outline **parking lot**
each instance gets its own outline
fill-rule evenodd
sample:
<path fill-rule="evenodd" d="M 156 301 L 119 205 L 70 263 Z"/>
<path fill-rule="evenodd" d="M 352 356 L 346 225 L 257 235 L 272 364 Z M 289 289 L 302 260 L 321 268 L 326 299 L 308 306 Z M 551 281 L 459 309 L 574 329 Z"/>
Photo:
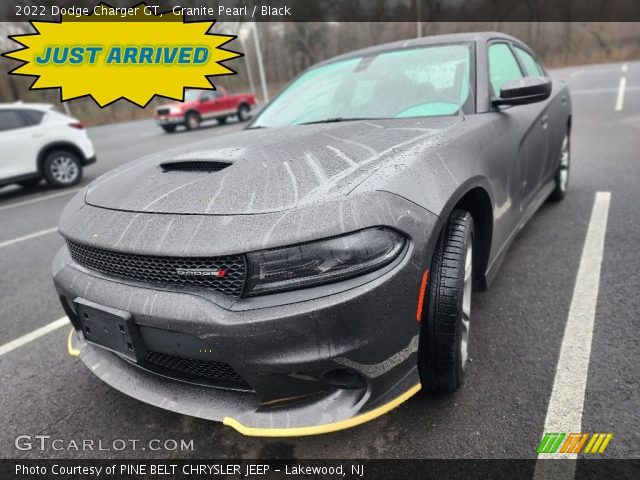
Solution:
<path fill-rule="evenodd" d="M 67 324 L 51 323 L 65 316 L 51 282 L 50 265 L 63 240 L 55 230 L 60 212 L 77 189 L 51 190 L 44 183 L 35 189 L 7 188 L 0 190 L 0 379 L 2 383 L 0 454 L 6 458 L 80 457 L 275 458 L 532 458 L 544 430 L 549 404 L 562 405 L 562 392 L 553 386 L 572 300 L 576 309 L 593 294 L 575 287 L 580 262 L 586 272 L 599 258 L 582 255 L 597 192 L 611 192 L 588 367 L 581 432 L 614 432 L 605 456 L 616 458 L 640 458 L 640 339 L 640 61 L 568 68 L 554 72 L 555 77 L 567 79 L 573 95 L 572 165 L 569 196 L 560 204 L 545 204 L 515 240 L 490 291 L 474 294 L 469 369 L 465 386 L 453 396 L 435 395 L 422 392 L 385 416 L 354 429 L 316 437 L 271 439 L 244 437 L 223 425 L 167 412 L 129 398 L 98 380 L 81 362 L 66 355 Z M 166 135 L 151 120 L 90 128 L 89 133 L 97 149 L 98 163 L 86 169 L 83 186 L 109 170 L 144 155 L 243 129 L 243 125 L 237 123 Z M 62 439 L 102 439 L 107 446 L 115 439 L 139 439 L 142 446 L 152 439 L 193 440 L 193 449 L 152 452 L 147 449 L 117 451 L 17 450 L 14 445 L 17 435 L 46 435 Z M 627 83 L 620 92 L 621 77 Z"/>

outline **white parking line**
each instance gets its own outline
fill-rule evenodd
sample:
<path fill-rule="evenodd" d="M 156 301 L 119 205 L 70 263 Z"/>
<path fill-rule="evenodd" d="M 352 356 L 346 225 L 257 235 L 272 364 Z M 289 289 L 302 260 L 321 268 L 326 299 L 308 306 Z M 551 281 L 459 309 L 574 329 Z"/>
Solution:
<path fill-rule="evenodd" d="M 83 189 L 84 187 L 66 190 L 48 195 L 41 196 L 36 198 L 19 202 L 12 203 L 8 205 L 0 206 L 0 211 L 40 202 L 50 199 L 54 198 L 73 194 Z"/>
<path fill-rule="evenodd" d="M 0 356 L 27 344 L 41 337 L 66 325 L 70 325 L 68 317 L 65 316 L 57 320 L 33 331 L 20 337 L 1 346 L 0 347 Z"/>
<path fill-rule="evenodd" d="M 590 355 L 604 246 L 611 192 L 597 192 L 582 253 L 563 339 L 552 392 L 549 403 L 543 432 L 573 433 L 582 431 L 582 417 Z M 548 469 L 553 462 L 537 462 L 535 478 L 547 478 Z M 577 454 L 541 454 L 538 459 L 557 458 L 575 458 Z M 558 478 L 573 478 L 574 469 L 566 469 L 564 474 Z"/>
<path fill-rule="evenodd" d="M 17 238 L 3 242 L 0 242 L 0 248 L 15 244 L 20 242 L 52 233 L 57 231 L 59 229 L 56 227 L 44 230 L 43 230 L 26 235 L 22 237 Z"/>
<path fill-rule="evenodd" d="M 628 69 L 627 63 L 622 66 L 622 75 L 620 79 L 617 96 L 615 106 L 615 111 L 622 111 L 627 80 L 626 73 Z"/>

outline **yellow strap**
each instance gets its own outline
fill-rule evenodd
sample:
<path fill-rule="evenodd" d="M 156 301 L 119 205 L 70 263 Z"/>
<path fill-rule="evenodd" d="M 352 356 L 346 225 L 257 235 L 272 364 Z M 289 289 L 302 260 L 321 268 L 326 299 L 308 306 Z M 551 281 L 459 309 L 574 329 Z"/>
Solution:
<path fill-rule="evenodd" d="M 223 421 L 224 425 L 232 427 L 240 433 L 249 436 L 274 437 L 289 437 L 315 435 L 327 433 L 345 429 L 357 426 L 372 420 L 386 413 L 400 405 L 418 392 L 421 388 L 421 384 L 418 384 L 393 400 L 381 406 L 357 416 L 336 422 L 320 425 L 304 427 L 278 428 L 261 428 L 247 427 L 231 417 L 225 417 Z"/>
<path fill-rule="evenodd" d="M 67 346 L 68 354 L 73 357 L 78 357 L 80 354 L 80 350 L 74 348 L 73 345 L 72 341 L 72 337 L 74 333 L 74 328 L 72 327 L 70 332 L 69 333 L 67 342 Z"/>

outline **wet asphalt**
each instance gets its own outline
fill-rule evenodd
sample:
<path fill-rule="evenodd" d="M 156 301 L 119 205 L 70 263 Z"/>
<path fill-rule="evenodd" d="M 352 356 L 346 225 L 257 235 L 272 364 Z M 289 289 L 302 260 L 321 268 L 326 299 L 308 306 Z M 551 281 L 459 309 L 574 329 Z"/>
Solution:
<path fill-rule="evenodd" d="M 7 458 L 239 458 L 533 458 L 542 433 L 565 325 L 596 190 L 612 192 L 581 431 L 615 433 L 605 455 L 610 458 L 640 458 L 640 230 L 640 62 L 629 62 L 623 110 L 614 111 L 622 68 L 620 63 L 576 67 L 555 71 L 556 78 L 565 78 L 572 90 L 573 104 L 572 165 L 569 196 L 559 204 L 546 203 L 516 238 L 490 291 L 474 294 L 469 366 L 466 384 L 454 395 L 435 395 L 422 392 L 382 418 L 353 429 L 315 437 L 291 439 L 247 438 L 220 424 L 175 414 L 138 402 L 108 387 L 91 374 L 79 360 L 67 357 L 65 344 L 68 328 L 60 328 L 0 357 L 0 456 Z M 57 233 L 47 233 L 0 249 L 0 346 L 64 316 L 50 279 L 50 266 L 56 251 L 64 243 Z M 200 130 L 166 135 L 150 120 L 90 128 L 99 160 L 85 171 L 83 185 L 119 165 L 151 153 L 242 129 L 243 125 L 233 122 L 221 127 L 213 123 Z M 0 190 L 0 243 L 54 227 L 71 192 L 39 202 L 23 203 L 57 193 L 43 184 L 34 189 L 7 187 Z M 17 435 L 47 435 L 68 441 L 91 439 L 109 448 L 116 439 L 139 439 L 141 447 L 134 450 L 19 450 L 14 445 Z M 143 446 L 151 439 L 193 440 L 193 451 L 151 451 Z"/>

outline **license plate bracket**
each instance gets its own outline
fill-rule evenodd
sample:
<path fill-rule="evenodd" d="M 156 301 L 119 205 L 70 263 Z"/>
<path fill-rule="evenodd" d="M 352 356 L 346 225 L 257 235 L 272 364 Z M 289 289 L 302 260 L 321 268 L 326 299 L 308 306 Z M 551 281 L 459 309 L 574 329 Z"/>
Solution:
<path fill-rule="evenodd" d="M 90 343 L 109 350 L 125 357 L 134 362 L 138 362 L 143 358 L 145 348 L 137 328 L 129 312 L 127 312 L 100 305 L 82 298 L 76 298 L 74 302 L 77 316 L 80 322 L 85 340 Z"/>

